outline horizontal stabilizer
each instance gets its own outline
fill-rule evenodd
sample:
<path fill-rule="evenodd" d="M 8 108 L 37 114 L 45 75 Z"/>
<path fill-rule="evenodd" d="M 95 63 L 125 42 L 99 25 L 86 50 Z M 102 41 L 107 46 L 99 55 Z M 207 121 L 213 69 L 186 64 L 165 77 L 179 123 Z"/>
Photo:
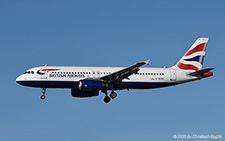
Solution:
<path fill-rule="evenodd" d="M 201 70 L 194 72 L 193 72 L 188 75 L 195 76 L 201 75 L 205 74 L 205 73 L 210 71 L 214 69 L 215 68 L 209 68 Z"/>

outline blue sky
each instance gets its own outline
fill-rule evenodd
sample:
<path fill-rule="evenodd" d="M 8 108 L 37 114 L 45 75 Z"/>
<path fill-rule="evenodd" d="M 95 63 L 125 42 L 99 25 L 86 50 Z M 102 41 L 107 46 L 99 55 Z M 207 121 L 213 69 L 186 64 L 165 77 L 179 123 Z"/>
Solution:
<path fill-rule="evenodd" d="M 162 140 L 173 140 L 173 135 L 185 134 L 210 135 L 222 135 L 225 139 L 225 114 L 224 77 L 223 72 L 225 68 L 224 63 L 225 16 L 224 1 L 201 0 L 180 1 L 176 0 L 168 1 L 142 1 L 122 0 L 107 1 L 103 0 L 65 1 L 54 0 L 44 1 L 23 0 L 19 1 L 0 1 L 0 44 L 1 50 L 0 54 L 1 70 L 0 129 L 0 140 L 8 141 L 21 140 L 26 141 L 53 140 L 57 141 L 66 140 L 93 141 L 106 140 L 110 141 L 121 140 L 137 141 Z M 16 77 L 32 67 L 44 65 L 87 66 L 114 66 L 125 67 L 144 60 L 151 59 L 149 67 L 170 67 L 176 63 L 198 37 L 210 37 L 203 68 L 215 67 L 214 76 L 203 80 L 166 88 L 147 90 L 118 91 L 118 97 L 108 104 L 103 103 L 104 94 L 94 98 L 80 99 L 71 97 L 70 89 L 48 89 L 45 101 L 40 100 L 41 89 L 19 86 L 15 81 Z"/>

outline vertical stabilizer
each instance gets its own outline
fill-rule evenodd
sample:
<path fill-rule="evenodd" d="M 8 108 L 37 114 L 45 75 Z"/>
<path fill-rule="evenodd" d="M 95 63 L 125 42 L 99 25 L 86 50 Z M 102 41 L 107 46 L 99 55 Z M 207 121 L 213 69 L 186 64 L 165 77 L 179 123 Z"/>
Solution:
<path fill-rule="evenodd" d="M 189 49 L 185 54 L 179 61 L 177 64 L 172 67 L 173 68 L 181 69 L 182 70 L 197 71 L 201 70 L 203 63 L 204 58 L 207 46 L 208 40 L 208 38 L 198 38 L 195 42 Z"/>

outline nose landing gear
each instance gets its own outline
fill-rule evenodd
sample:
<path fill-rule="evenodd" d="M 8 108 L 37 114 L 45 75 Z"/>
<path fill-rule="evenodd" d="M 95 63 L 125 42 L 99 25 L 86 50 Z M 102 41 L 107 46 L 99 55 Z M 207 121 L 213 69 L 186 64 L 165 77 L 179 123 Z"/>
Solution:
<path fill-rule="evenodd" d="M 45 96 L 46 88 L 42 88 L 42 94 L 40 98 L 43 100 L 45 99 Z"/>

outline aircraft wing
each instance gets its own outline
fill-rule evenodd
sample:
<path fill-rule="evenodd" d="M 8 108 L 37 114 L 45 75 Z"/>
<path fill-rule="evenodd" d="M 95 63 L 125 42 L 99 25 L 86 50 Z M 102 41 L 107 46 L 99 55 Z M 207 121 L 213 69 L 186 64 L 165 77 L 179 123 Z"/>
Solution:
<path fill-rule="evenodd" d="M 124 79 L 129 79 L 128 77 L 133 74 L 137 73 L 140 69 L 138 68 L 142 66 L 145 64 L 149 64 L 150 59 L 144 62 L 139 62 L 134 65 L 128 67 L 118 71 L 102 77 L 100 79 L 111 82 L 120 82 Z"/>

